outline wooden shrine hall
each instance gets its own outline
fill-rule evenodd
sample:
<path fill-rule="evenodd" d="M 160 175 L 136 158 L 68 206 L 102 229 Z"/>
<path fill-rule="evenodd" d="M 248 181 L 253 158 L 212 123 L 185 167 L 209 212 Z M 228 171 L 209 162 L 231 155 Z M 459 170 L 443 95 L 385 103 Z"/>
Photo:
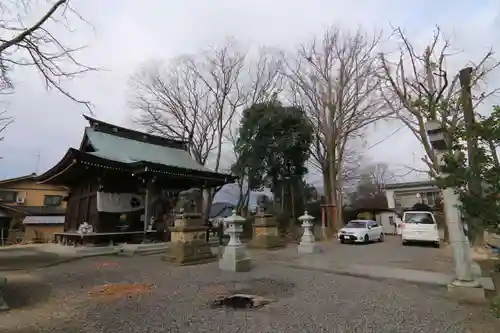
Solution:
<path fill-rule="evenodd" d="M 189 154 L 186 142 L 173 140 L 128 129 L 104 122 L 85 116 L 90 125 L 86 127 L 79 149 L 70 148 L 60 162 L 52 168 L 36 178 L 39 183 L 48 183 L 67 187 L 69 191 L 64 232 L 56 235 L 56 241 L 61 241 L 66 244 L 120 242 L 136 242 L 143 241 L 145 237 L 166 241 L 168 237 L 167 227 L 172 223 L 172 213 L 179 192 L 193 188 L 207 188 L 216 187 L 234 181 L 231 175 L 216 173 L 196 162 Z M 83 225 L 87 232 L 81 233 Z"/>

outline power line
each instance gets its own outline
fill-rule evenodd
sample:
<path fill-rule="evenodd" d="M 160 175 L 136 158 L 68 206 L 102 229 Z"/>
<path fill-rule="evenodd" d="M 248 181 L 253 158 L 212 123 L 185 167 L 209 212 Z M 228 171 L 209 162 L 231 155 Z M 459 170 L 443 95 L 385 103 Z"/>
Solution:
<path fill-rule="evenodd" d="M 373 144 L 366 149 L 370 149 L 382 143 L 394 135 L 402 129 L 405 127 L 403 126 L 399 127 L 399 128 L 392 132 L 384 138 L 374 144 Z"/>

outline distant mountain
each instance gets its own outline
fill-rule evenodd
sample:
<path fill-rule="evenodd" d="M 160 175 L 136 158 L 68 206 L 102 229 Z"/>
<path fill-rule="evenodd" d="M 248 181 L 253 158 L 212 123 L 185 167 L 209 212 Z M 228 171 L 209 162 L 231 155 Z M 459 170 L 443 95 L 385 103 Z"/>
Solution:
<path fill-rule="evenodd" d="M 221 190 L 217 192 L 213 201 L 215 203 L 228 203 L 234 205 L 238 204 L 239 196 L 239 189 L 237 184 L 226 184 Z M 271 198 L 273 197 L 272 192 L 268 189 L 264 189 L 264 192 L 251 191 L 249 204 L 250 208 L 256 207 L 259 194 L 265 194 Z"/>

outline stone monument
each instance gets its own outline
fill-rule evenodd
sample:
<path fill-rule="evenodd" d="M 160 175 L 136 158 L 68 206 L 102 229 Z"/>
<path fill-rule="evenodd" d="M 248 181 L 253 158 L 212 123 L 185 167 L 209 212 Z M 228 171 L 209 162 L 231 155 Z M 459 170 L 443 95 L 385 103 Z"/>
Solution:
<path fill-rule="evenodd" d="M 270 249 L 277 248 L 281 248 L 285 246 L 285 241 L 279 236 L 278 224 L 273 214 L 272 204 L 266 195 L 263 194 L 259 196 L 257 202 L 258 206 L 253 225 L 253 233 L 251 242 L 249 243 L 249 247 L 256 248 Z"/>
<path fill-rule="evenodd" d="M 7 278 L 3 276 L 0 275 L 0 311 L 10 310 L 3 298 L 3 291 L 7 284 Z"/>
<path fill-rule="evenodd" d="M 236 214 L 236 210 L 232 210 L 232 215 L 223 220 L 227 226 L 226 233 L 230 236 L 230 240 L 224 250 L 222 257 L 219 261 L 219 268 L 222 270 L 236 272 L 245 272 L 251 270 L 251 260 L 247 253 L 245 245 L 240 242 L 240 235 L 243 231 L 243 224 L 246 223 L 246 219 Z"/>
<path fill-rule="evenodd" d="M 304 230 L 301 239 L 300 243 L 298 246 L 298 253 L 309 254 L 318 253 L 319 249 L 315 242 L 315 237 L 312 231 L 313 225 L 312 221 L 314 220 L 314 217 L 308 214 L 307 209 L 303 216 L 299 217 L 299 221 L 302 221 L 302 226 Z"/>
<path fill-rule="evenodd" d="M 175 210 L 174 226 L 169 228 L 171 235 L 171 243 L 163 257 L 163 260 L 178 265 L 188 265 L 205 263 L 215 261 L 216 257 L 211 251 L 206 235 L 208 228 L 204 223 L 201 211 L 202 207 L 202 195 L 200 189 L 191 189 L 179 193 L 179 198 Z"/>

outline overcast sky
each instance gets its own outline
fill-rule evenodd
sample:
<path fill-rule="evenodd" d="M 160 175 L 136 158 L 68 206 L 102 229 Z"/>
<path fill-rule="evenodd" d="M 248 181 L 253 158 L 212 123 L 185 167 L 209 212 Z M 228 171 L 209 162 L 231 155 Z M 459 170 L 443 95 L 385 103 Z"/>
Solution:
<path fill-rule="evenodd" d="M 476 58 L 490 47 L 500 51 L 500 0 L 421 0 L 417 1 L 385 0 L 374 1 L 352 0 L 348 1 L 334 0 L 186 0 L 180 1 L 158 0 L 78 0 L 73 3 L 80 13 L 93 25 L 94 29 L 81 23 L 74 23 L 70 42 L 75 45 L 88 44 L 88 48 L 77 58 L 85 64 L 103 67 L 106 71 L 91 74 L 65 85 L 80 98 L 92 100 L 96 118 L 130 127 L 131 112 L 126 105 L 126 91 L 127 79 L 142 63 L 152 58 L 168 59 L 177 55 L 194 52 L 210 44 L 218 44 L 230 35 L 245 44 L 278 46 L 290 49 L 316 35 L 321 35 L 327 26 L 336 25 L 346 29 L 353 29 L 360 25 L 369 31 L 379 27 L 390 31 L 390 25 L 403 27 L 410 37 L 422 45 L 431 39 L 433 27 L 438 23 L 448 35 L 453 37 L 455 48 L 464 51 L 461 59 Z M 87 110 L 53 91 L 47 92 L 40 77 L 31 69 L 15 71 L 16 91 L 7 101 L 7 110 L 16 120 L 4 133 L 5 139 L 0 145 L 0 178 L 19 176 L 36 171 L 40 173 L 56 164 L 70 146 L 77 147 L 86 124 L 82 115 Z M 367 157 L 372 160 L 388 163 L 392 169 L 403 172 L 402 164 L 419 164 L 422 151 L 416 141 L 407 130 L 400 130 L 388 140 L 367 151 Z M 377 142 L 399 127 L 398 123 L 384 123 L 371 130 L 368 144 Z M 41 154 L 37 171 L 37 154 Z M 457 66 L 465 65 L 459 60 Z"/>

